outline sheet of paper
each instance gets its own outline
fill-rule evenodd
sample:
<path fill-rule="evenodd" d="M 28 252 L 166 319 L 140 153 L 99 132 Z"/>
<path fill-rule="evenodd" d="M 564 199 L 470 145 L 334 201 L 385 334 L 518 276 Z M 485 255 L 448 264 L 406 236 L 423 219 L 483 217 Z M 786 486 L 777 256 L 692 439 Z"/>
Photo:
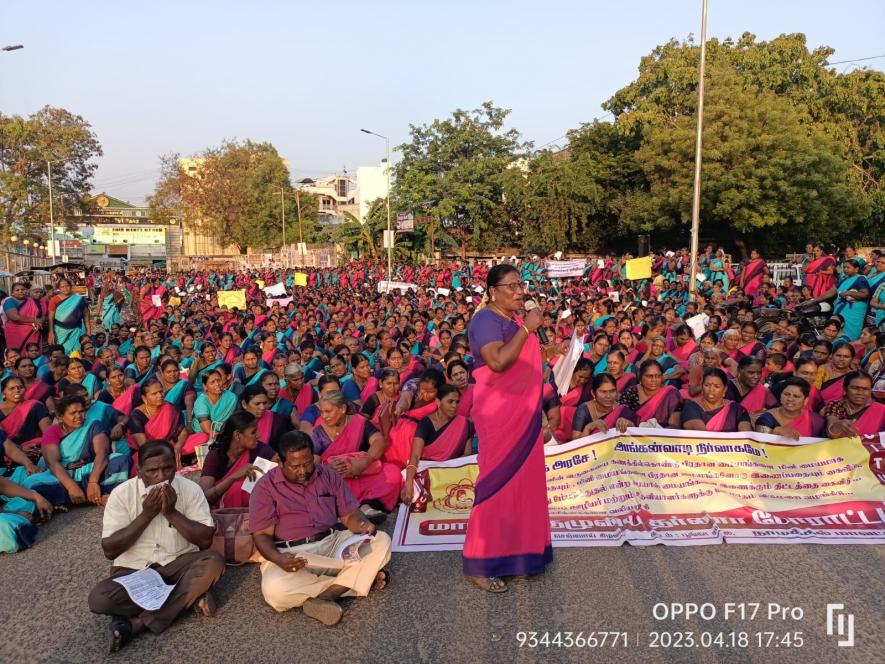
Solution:
<path fill-rule="evenodd" d="M 451 291 L 447 288 L 441 287 L 437 289 L 437 294 L 440 295 L 445 296 L 449 296 Z"/>
<path fill-rule="evenodd" d="M 686 320 L 685 322 L 692 330 L 695 339 L 699 339 L 703 335 L 706 330 L 706 326 L 709 318 L 704 314 L 699 314 Z"/>
<path fill-rule="evenodd" d="M 174 588 L 174 585 L 167 585 L 156 570 L 150 568 L 146 568 L 130 574 L 112 579 L 123 586 L 134 603 L 146 610 L 155 611 L 162 607 Z"/>
<path fill-rule="evenodd" d="M 271 286 L 265 287 L 264 291 L 267 296 L 274 297 L 284 297 L 286 294 L 286 289 L 284 283 L 278 283 Z"/>
<path fill-rule="evenodd" d="M 155 294 L 151 296 L 151 301 L 153 306 L 156 307 L 162 307 L 163 305 L 161 296 Z"/>
<path fill-rule="evenodd" d="M 603 259 L 597 259 L 597 266 L 600 270 L 601 269 L 605 267 L 605 260 Z"/>
<path fill-rule="evenodd" d="M 372 540 L 374 536 L 363 534 L 354 534 L 338 544 L 334 553 L 334 557 L 345 562 L 352 561 L 350 562 L 358 561 L 361 559 L 358 553 L 359 546 L 365 541 Z"/>
<path fill-rule="evenodd" d="M 278 465 L 278 464 L 266 459 L 262 457 L 256 457 L 253 465 L 261 469 L 264 473 L 258 473 L 255 481 L 250 480 L 248 477 L 243 481 L 242 490 L 247 493 L 251 493 L 255 485 L 260 478 Z"/>

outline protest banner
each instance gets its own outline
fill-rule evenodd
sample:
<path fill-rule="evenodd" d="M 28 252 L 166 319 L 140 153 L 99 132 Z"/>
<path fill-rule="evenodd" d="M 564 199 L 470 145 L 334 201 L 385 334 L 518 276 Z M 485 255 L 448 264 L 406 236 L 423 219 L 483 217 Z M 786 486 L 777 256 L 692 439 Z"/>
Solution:
<path fill-rule="evenodd" d="M 395 290 L 399 290 L 403 292 L 410 290 L 416 290 L 417 292 L 418 287 L 416 284 L 412 283 L 393 281 L 379 281 L 377 285 L 377 293 L 384 293 L 391 292 Z"/>
<path fill-rule="evenodd" d="M 218 291 L 217 296 L 219 306 L 226 306 L 230 309 L 235 307 L 243 311 L 246 307 L 245 290 L 234 290 L 232 291 Z"/>
<path fill-rule="evenodd" d="M 291 302 L 293 301 L 292 295 L 287 297 L 273 298 L 266 298 L 266 306 L 271 307 L 277 305 L 284 308 Z"/>
<path fill-rule="evenodd" d="M 286 295 L 286 289 L 285 285 L 281 282 L 264 288 L 265 295 L 269 297 L 282 297 Z"/>
<path fill-rule="evenodd" d="M 642 258 L 631 259 L 626 261 L 626 279 L 631 280 L 639 280 L 652 278 L 652 260 L 651 256 L 641 257 Z"/>
<path fill-rule="evenodd" d="M 296 272 L 293 276 L 293 282 L 295 286 L 307 287 L 307 277 L 308 277 L 307 273 L 300 272 Z"/>
<path fill-rule="evenodd" d="M 561 261 L 555 260 L 548 260 L 545 265 L 548 278 L 582 277 L 586 266 L 586 259 L 578 259 L 576 260 Z"/>
<path fill-rule="evenodd" d="M 885 543 L 885 447 L 878 438 L 825 440 L 803 439 L 802 444 L 786 444 L 783 438 L 764 434 L 632 428 L 625 434 L 599 434 L 545 449 L 547 493 L 553 545 L 559 547 L 672 544 L 693 545 L 724 543 Z M 440 463 L 422 462 L 416 481 L 416 499 L 411 506 L 400 506 L 394 537 L 394 551 L 408 552 L 462 549 L 478 471 L 475 455 Z"/>

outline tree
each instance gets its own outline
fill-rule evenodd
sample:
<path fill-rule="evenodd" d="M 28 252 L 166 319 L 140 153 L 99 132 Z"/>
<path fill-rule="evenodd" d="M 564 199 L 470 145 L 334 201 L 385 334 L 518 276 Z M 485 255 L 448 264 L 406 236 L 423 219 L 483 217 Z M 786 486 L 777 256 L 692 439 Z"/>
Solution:
<path fill-rule="evenodd" d="M 152 217 L 161 220 L 180 219 L 216 236 L 222 244 L 236 244 L 242 252 L 248 247 L 281 246 L 283 241 L 283 210 L 285 210 L 285 236 L 288 243 L 298 242 L 298 205 L 300 201 L 305 242 L 312 242 L 320 233 L 316 226 L 317 200 L 310 194 L 300 191 L 297 201 L 290 183 L 288 169 L 274 147 L 268 143 L 226 141 L 220 147 L 207 149 L 199 157 L 198 167 L 193 174 L 184 173 L 178 155 L 161 156 L 161 177 L 149 202 Z"/>
<path fill-rule="evenodd" d="M 767 43 L 747 32 L 737 40 L 709 40 L 707 47 L 707 106 L 705 112 L 702 232 L 725 238 L 736 231 L 768 245 L 789 239 L 795 245 L 813 236 L 822 239 L 856 238 L 867 230 L 883 228 L 883 110 L 885 106 L 885 73 L 868 71 L 839 74 L 826 64 L 833 51 L 825 46 L 809 51 L 804 34 L 783 35 Z M 686 217 L 685 174 L 690 171 L 697 92 L 698 47 L 690 39 L 685 42 L 669 41 L 641 60 L 639 78 L 618 92 L 602 106 L 616 116 L 614 125 L 623 133 L 640 137 L 634 161 L 641 166 L 644 182 L 632 182 L 620 188 L 625 223 L 629 229 L 675 229 Z"/>
<path fill-rule="evenodd" d="M 27 117 L 0 115 L 0 200 L 4 227 L 7 231 L 23 233 L 36 233 L 49 226 L 49 190 L 47 176 L 47 160 L 52 162 L 53 206 L 56 223 L 64 221 L 72 228 L 71 216 L 75 211 L 84 212 L 92 209 L 89 193 L 91 180 L 97 167 L 94 159 L 102 154 L 101 146 L 89 123 L 81 117 L 63 109 L 47 106 Z"/>
<path fill-rule="evenodd" d="M 395 168 L 397 209 L 438 218 L 443 231 L 460 244 L 463 257 L 469 245 L 477 249 L 494 245 L 512 236 L 512 229 L 503 204 L 501 176 L 508 167 L 528 151 L 530 144 L 520 142 L 520 133 L 514 129 L 505 130 L 503 126 L 510 110 L 495 107 L 490 100 L 474 111 L 456 110 L 449 119 L 435 120 L 427 126 L 410 126 L 411 142 L 397 147 L 404 157 Z"/>

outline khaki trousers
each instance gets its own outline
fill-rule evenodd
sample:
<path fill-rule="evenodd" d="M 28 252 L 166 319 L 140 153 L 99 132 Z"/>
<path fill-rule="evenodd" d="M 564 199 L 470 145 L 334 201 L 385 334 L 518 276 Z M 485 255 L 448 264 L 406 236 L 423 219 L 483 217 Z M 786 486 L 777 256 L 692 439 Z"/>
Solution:
<path fill-rule="evenodd" d="M 261 587 L 264 600 L 278 612 L 302 606 L 307 599 L 316 598 L 333 584 L 349 588 L 342 596 L 347 597 L 353 596 L 366 597 L 378 573 L 389 562 L 391 555 L 391 541 L 388 534 L 378 531 L 373 540 L 366 541 L 359 549 L 361 560 L 355 563 L 350 563 L 340 570 L 319 569 L 306 567 L 294 572 L 285 571 L 275 564 L 262 558 L 260 566 L 262 577 Z M 296 555 L 300 552 L 329 557 L 339 542 L 354 534 L 345 530 L 336 532 L 319 541 L 294 547 L 279 548 L 280 552 Z"/>
<path fill-rule="evenodd" d="M 90 593 L 88 600 L 89 609 L 94 613 L 131 618 L 139 617 L 147 629 L 156 635 L 165 630 L 181 612 L 191 606 L 217 582 L 225 571 L 224 559 L 216 552 L 208 550 L 185 553 L 167 564 L 153 567 L 167 584 L 175 584 L 175 588 L 160 609 L 153 611 L 146 611 L 131 600 L 125 588 L 112 579 L 137 571 L 121 567 L 112 567 L 110 577 L 98 583 Z"/>

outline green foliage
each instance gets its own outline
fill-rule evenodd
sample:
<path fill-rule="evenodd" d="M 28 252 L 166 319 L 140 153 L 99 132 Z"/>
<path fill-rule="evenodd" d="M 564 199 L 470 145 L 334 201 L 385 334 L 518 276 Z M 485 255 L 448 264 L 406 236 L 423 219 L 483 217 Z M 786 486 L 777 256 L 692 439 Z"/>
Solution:
<path fill-rule="evenodd" d="M 0 115 L 0 208 L 2 212 L 4 229 L 10 233 L 42 233 L 42 229 L 49 226 L 49 201 L 46 160 L 52 161 L 53 206 L 56 223 L 64 219 L 70 224 L 70 215 L 76 211 L 90 211 L 90 181 L 97 167 L 94 158 L 102 155 L 101 146 L 91 127 L 83 118 L 63 109 L 46 106 L 28 117 Z"/>
<path fill-rule="evenodd" d="M 300 202 L 305 242 L 312 242 L 323 234 L 316 227 L 317 200 L 311 194 L 299 192 L 297 199 L 290 183 L 288 170 L 274 147 L 268 143 L 226 141 L 219 148 L 209 148 L 199 156 L 200 162 L 196 172 L 190 176 L 181 169 L 177 154 L 161 158 L 161 177 L 149 202 L 152 216 L 159 219 L 179 218 L 217 236 L 223 244 L 236 244 L 242 251 L 247 247 L 281 246 L 283 242 L 283 218 L 285 214 L 285 238 L 287 243 L 296 243 L 299 237 L 298 206 Z"/>
<path fill-rule="evenodd" d="M 395 168 L 397 209 L 430 216 L 439 221 L 444 233 L 455 239 L 465 251 L 468 244 L 479 249 L 509 241 L 513 231 L 503 203 L 502 176 L 509 165 L 526 152 L 529 146 L 521 142 L 519 132 L 503 127 L 509 112 L 486 101 L 480 108 L 468 111 L 457 109 L 449 119 L 434 121 L 428 125 L 410 127 L 411 141 L 398 147 L 404 157 Z"/>

